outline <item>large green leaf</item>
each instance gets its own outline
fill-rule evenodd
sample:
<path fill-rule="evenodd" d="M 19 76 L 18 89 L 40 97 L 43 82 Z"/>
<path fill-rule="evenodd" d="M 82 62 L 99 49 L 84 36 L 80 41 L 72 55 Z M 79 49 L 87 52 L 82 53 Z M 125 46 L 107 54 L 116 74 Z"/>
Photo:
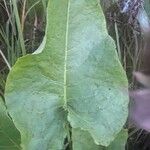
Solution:
<path fill-rule="evenodd" d="M 20 147 L 20 135 L 16 128 L 15 127 L 11 119 L 8 117 L 6 109 L 4 103 L 1 98 L 0 96 L 0 150 L 18 150 L 22 149 Z"/>
<path fill-rule="evenodd" d="M 11 116 L 16 126 L 19 130 L 21 132 L 22 144 L 23 149 L 34 150 L 43 150 L 52 149 L 50 150 L 62 149 L 65 138 L 68 132 L 68 121 L 72 128 L 79 128 L 88 132 L 93 138 L 96 144 L 100 144 L 106 146 L 111 142 L 120 131 L 127 118 L 128 97 L 126 93 L 127 89 L 127 83 L 126 76 L 117 57 L 115 49 L 114 41 L 108 36 L 104 17 L 98 0 L 50 0 L 48 6 L 47 29 L 44 43 L 42 45 L 38 51 L 42 51 L 42 53 L 32 55 L 28 55 L 19 59 L 9 74 L 6 85 L 6 91 L 5 95 L 6 99 L 6 103 Z"/>

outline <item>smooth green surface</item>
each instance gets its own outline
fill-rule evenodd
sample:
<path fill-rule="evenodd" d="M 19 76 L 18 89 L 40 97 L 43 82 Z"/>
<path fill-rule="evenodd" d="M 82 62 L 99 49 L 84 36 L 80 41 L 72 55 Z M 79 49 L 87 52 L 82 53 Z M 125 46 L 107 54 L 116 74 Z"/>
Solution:
<path fill-rule="evenodd" d="M 99 146 L 95 144 L 92 138 L 88 132 L 80 130 L 81 129 L 73 129 L 72 132 L 73 150 L 106 150 L 101 146 Z"/>
<path fill-rule="evenodd" d="M 144 8 L 145 8 L 148 15 L 150 18 L 150 0 L 145 0 L 144 3 Z"/>
<path fill-rule="evenodd" d="M 6 108 L 3 101 L 0 96 L 0 150 L 20 150 L 20 135 L 16 128 L 15 127 L 12 121 L 8 116 L 7 113 Z"/>
<path fill-rule="evenodd" d="M 127 87 L 127 82 L 125 74 L 121 66 L 116 53 L 114 42 L 108 35 L 106 29 L 105 20 L 98 0 L 50 0 L 48 7 L 48 17 L 45 47 L 42 43 L 43 52 L 39 54 L 29 55 L 19 59 L 8 76 L 5 95 L 6 99 L 6 103 L 11 116 L 13 119 L 16 126 L 21 133 L 23 149 L 34 150 L 51 150 L 62 149 L 64 141 L 65 140 L 68 121 L 73 128 L 80 128 L 87 131 L 93 138 L 95 143 L 106 146 L 113 140 L 120 131 L 126 120 L 128 112 L 127 111 L 128 104 Z"/>
<path fill-rule="evenodd" d="M 99 146 L 94 143 L 92 138 L 88 132 L 80 130 L 81 129 L 73 129 L 72 132 L 73 149 L 74 150 L 125 150 L 125 146 L 128 136 L 127 130 L 122 130 L 117 136 L 113 142 L 111 142 L 111 144 L 107 147 Z"/>
<path fill-rule="evenodd" d="M 128 135 L 128 131 L 123 129 L 117 136 L 113 142 L 109 145 L 110 146 L 105 149 L 106 150 L 125 150 L 125 146 L 127 141 Z"/>

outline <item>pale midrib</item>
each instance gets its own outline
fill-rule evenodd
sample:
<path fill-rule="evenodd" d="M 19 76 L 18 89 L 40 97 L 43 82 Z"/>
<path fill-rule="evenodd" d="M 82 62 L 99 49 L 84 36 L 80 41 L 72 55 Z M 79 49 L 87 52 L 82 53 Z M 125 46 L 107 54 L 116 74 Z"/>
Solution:
<path fill-rule="evenodd" d="M 69 18 L 70 4 L 70 0 L 68 0 L 68 4 L 67 17 L 66 30 L 65 45 L 65 58 L 64 62 L 65 60 L 64 65 L 64 108 L 67 109 L 67 63 L 68 49 L 68 37 L 69 23 Z"/>

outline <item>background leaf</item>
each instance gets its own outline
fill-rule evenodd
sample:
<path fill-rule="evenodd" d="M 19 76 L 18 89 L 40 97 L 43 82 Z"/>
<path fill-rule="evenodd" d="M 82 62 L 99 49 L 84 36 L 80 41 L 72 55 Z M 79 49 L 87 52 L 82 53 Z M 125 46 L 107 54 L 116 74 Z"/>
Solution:
<path fill-rule="evenodd" d="M 107 150 L 125 150 L 125 147 L 128 136 L 128 131 L 123 129 L 117 136 L 113 142 L 112 142 L 108 148 L 105 149 Z"/>
<path fill-rule="evenodd" d="M 73 149 L 76 150 L 125 150 L 125 146 L 128 135 L 127 131 L 126 130 L 122 130 L 117 136 L 113 142 L 107 147 L 99 146 L 95 144 L 92 138 L 88 132 L 80 130 L 81 129 L 73 129 L 72 133 Z"/>
<path fill-rule="evenodd" d="M 22 149 L 20 147 L 20 135 L 18 131 L 15 127 L 11 119 L 8 117 L 6 109 L 3 101 L 1 97 L 0 98 L 0 150 L 18 150 Z"/>
<path fill-rule="evenodd" d="M 148 15 L 149 17 L 150 15 L 150 0 L 145 0 L 144 3 L 144 8 L 145 8 Z"/>
<path fill-rule="evenodd" d="M 96 145 L 93 140 L 91 136 L 88 132 L 84 131 L 83 131 L 80 129 L 74 129 L 73 128 L 72 133 L 73 149 L 76 150 L 103 150 L 103 147 Z"/>

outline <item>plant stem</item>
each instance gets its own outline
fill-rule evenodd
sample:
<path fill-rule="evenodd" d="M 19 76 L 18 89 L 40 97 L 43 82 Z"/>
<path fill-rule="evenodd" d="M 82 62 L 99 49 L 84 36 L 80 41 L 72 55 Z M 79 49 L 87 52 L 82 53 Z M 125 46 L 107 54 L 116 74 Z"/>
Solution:
<path fill-rule="evenodd" d="M 115 21 L 115 30 L 116 38 L 116 42 L 118 53 L 119 60 L 122 61 L 121 54 L 121 50 L 119 40 L 119 35 L 117 23 Z"/>
<path fill-rule="evenodd" d="M 22 55 L 25 55 L 26 53 L 24 41 L 24 39 L 21 26 L 20 19 L 17 7 L 17 3 L 16 0 L 12 0 L 14 11 L 15 16 L 16 20 L 16 23 L 17 25 L 19 38 L 22 51 Z"/>
<path fill-rule="evenodd" d="M 11 69 L 11 67 L 5 56 L 1 50 L 0 49 L 0 53 L 5 62 L 9 69 L 10 71 Z"/>

